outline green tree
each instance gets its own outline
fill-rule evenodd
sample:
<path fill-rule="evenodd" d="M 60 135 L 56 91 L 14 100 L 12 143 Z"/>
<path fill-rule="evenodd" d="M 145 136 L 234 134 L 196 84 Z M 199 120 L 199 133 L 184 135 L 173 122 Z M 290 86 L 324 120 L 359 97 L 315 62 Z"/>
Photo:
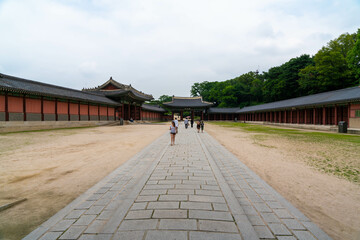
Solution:
<path fill-rule="evenodd" d="M 352 49 L 348 52 L 347 57 L 348 66 L 351 70 L 355 76 L 356 80 L 359 81 L 360 79 L 360 29 L 358 29 L 356 37 L 355 43 Z"/>

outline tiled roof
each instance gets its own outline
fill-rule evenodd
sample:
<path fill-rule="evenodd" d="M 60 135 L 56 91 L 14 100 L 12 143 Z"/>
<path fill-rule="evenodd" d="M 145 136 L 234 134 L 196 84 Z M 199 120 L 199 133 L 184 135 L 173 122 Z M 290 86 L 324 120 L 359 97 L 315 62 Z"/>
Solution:
<path fill-rule="evenodd" d="M 145 110 L 156 112 L 166 112 L 166 110 L 158 105 L 152 105 L 146 104 L 142 104 L 141 108 L 142 107 Z"/>
<path fill-rule="evenodd" d="M 238 107 L 234 108 L 209 108 L 209 109 L 208 113 L 213 114 L 229 113 L 236 113 L 241 109 Z"/>
<path fill-rule="evenodd" d="M 273 110 L 290 108 L 295 107 L 317 106 L 321 105 L 334 104 L 338 104 L 357 101 L 360 101 L 360 86 L 354 87 L 332 91 L 317 94 L 290 99 L 253 106 L 245 107 L 239 110 L 238 113 L 252 112 L 257 111 Z"/>
<path fill-rule="evenodd" d="M 164 105 L 165 106 L 177 108 L 200 108 L 209 107 L 213 105 L 213 103 L 207 102 L 202 100 L 202 97 L 173 97 L 171 102 L 163 103 Z"/>
<path fill-rule="evenodd" d="M 144 101 L 149 101 L 153 99 L 153 96 L 149 94 L 146 94 L 134 88 L 130 85 L 128 85 L 122 84 L 114 80 L 113 80 L 111 76 L 108 81 L 101 85 L 95 88 L 83 89 L 83 91 L 90 92 L 98 92 L 102 93 L 106 96 L 112 97 L 113 96 L 117 96 L 128 95 L 133 98 Z M 118 88 L 119 89 L 109 90 L 105 89 L 107 85 L 112 85 Z"/>
<path fill-rule="evenodd" d="M 25 94 L 29 94 L 43 96 L 53 97 L 72 100 L 79 101 L 90 102 L 103 104 L 116 105 L 120 104 L 102 95 L 90 93 L 72 89 L 39 82 L 20 78 L 7 75 L 3 74 L 0 74 L 0 90 L 11 91 Z"/>

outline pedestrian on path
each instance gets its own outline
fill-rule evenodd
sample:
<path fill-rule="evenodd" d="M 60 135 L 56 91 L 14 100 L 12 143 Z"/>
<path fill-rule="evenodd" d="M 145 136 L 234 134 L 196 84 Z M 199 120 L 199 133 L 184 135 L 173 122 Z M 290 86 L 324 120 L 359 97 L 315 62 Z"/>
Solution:
<path fill-rule="evenodd" d="M 171 142 L 171 146 L 175 145 L 175 144 L 176 128 L 175 123 L 173 120 L 171 123 L 170 130 Z"/>
<path fill-rule="evenodd" d="M 178 129 L 179 123 L 176 117 L 174 121 L 174 122 L 176 129 L 176 133 L 178 133 Z"/>
<path fill-rule="evenodd" d="M 199 134 L 200 131 L 200 121 L 197 121 L 196 125 L 197 123 L 197 130 Z"/>
<path fill-rule="evenodd" d="M 188 126 L 188 121 L 187 117 L 184 121 L 185 127 L 187 130 Z"/>
<path fill-rule="evenodd" d="M 200 124 L 201 131 L 203 134 L 204 126 L 204 121 L 202 120 L 201 119 Z"/>
<path fill-rule="evenodd" d="M 192 118 L 190 122 L 191 124 L 191 128 L 193 128 L 194 120 Z"/>

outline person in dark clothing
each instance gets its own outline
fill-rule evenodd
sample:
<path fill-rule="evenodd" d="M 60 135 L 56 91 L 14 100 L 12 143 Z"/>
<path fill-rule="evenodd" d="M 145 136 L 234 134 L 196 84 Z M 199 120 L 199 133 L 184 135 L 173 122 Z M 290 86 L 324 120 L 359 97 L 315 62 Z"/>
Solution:
<path fill-rule="evenodd" d="M 193 128 L 194 120 L 192 118 L 190 122 L 191 124 L 191 128 Z"/>

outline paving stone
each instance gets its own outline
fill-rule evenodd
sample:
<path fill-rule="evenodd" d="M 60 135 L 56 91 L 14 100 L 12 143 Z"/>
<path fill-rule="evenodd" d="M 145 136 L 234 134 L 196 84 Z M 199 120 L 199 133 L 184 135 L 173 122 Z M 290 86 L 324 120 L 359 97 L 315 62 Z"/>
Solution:
<path fill-rule="evenodd" d="M 274 235 L 271 232 L 268 227 L 264 226 L 254 226 L 254 228 L 260 239 L 276 239 Z"/>
<path fill-rule="evenodd" d="M 63 233 L 61 232 L 48 232 L 38 240 L 54 240 L 58 239 L 58 237 Z"/>
<path fill-rule="evenodd" d="M 280 240 L 296 240 L 296 238 L 292 236 L 277 236 L 277 239 Z"/>
<path fill-rule="evenodd" d="M 159 200 L 160 201 L 187 201 L 188 199 L 188 195 L 160 195 Z"/>
<path fill-rule="evenodd" d="M 189 195 L 189 201 L 201 202 L 205 202 L 220 203 L 225 203 L 225 199 L 222 197 L 209 196 L 195 195 Z"/>
<path fill-rule="evenodd" d="M 191 189 L 170 189 L 169 191 L 168 189 L 168 194 L 174 194 L 183 195 L 194 194 L 195 191 Z"/>
<path fill-rule="evenodd" d="M 314 238 L 312 234 L 310 232 L 306 231 L 293 231 L 296 237 L 300 240 L 314 240 L 317 238 Z"/>
<path fill-rule="evenodd" d="M 305 230 L 306 228 L 300 223 L 296 220 L 294 219 L 282 219 L 283 223 L 290 229 L 295 230 Z"/>
<path fill-rule="evenodd" d="M 114 236 L 113 240 L 142 240 L 145 233 L 144 231 L 118 231 Z"/>
<path fill-rule="evenodd" d="M 158 184 L 156 185 L 146 185 L 144 188 L 144 190 L 151 190 L 155 189 L 153 190 L 162 189 L 171 189 L 175 187 L 175 185 L 173 184 L 166 184 L 160 185 L 162 184 Z"/>
<path fill-rule="evenodd" d="M 272 232 L 276 235 L 291 235 L 291 234 L 285 226 L 286 225 L 275 223 L 271 223 L 268 225 Z"/>
<path fill-rule="evenodd" d="M 78 239 L 81 240 L 110 240 L 112 236 L 112 234 L 84 234 Z"/>
<path fill-rule="evenodd" d="M 80 217 L 73 225 L 89 225 L 96 217 L 96 215 L 84 215 Z"/>
<path fill-rule="evenodd" d="M 86 201 L 82 203 L 76 207 L 74 208 L 77 209 L 88 209 L 96 202 L 94 201 Z"/>
<path fill-rule="evenodd" d="M 260 213 L 265 222 L 270 223 L 280 223 L 280 221 L 278 217 L 273 213 Z"/>
<path fill-rule="evenodd" d="M 240 235 L 236 234 L 226 233 L 221 233 L 203 232 L 195 232 L 191 231 L 190 234 L 190 240 L 229 240 L 241 240 L 241 239 Z"/>
<path fill-rule="evenodd" d="M 280 218 L 283 219 L 290 219 L 295 218 L 287 211 L 289 210 L 283 209 L 274 209 L 275 214 Z"/>
<path fill-rule="evenodd" d="M 208 190 L 220 190 L 219 186 L 213 185 L 209 185 L 203 184 L 205 185 L 201 185 L 201 189 Z"/>
<path fill-rule="evenodd" d="M 151 216 L 153 212 L 153 210 L 137 210 L 135 211 L 129 211 L 125 218 L 126 219 L 146 219 L 151 218 Z"/>
<path fill-rule="evenodd" d="M 86 226 L 74 226 L 70 227 L 63 235 L 61 235 L 59 239 L 77 239 L 86 228 Z"/>
<path fill-rule="evenodd" d="M 199 230 L 205 231 L 224 232 L 234 232 L 232 233 L 238 232 L 238 230 L 234 222 L 217 221 L 205 220 L 199 220 Z"/>
<path fill-rule="evenodd" d="M 260 226 L 262 225 L 265 226 L 265 224 L 262 219 L 262 218 L 257 215 L 250 215 L 248 216 L 247 216 L 252 225 L 257 226 L 255 225 Z"/>
<path fill-rule="evenodd" d="M 180 208 L 183 209 L 190 209 L 207 210 L 212 210 L 212 208 L 211 203 L 195 202 L 181 202 L 180 204 Z"/>
<path fill-rule="evenodd" d="M 75 219 L 70 219 L 72 220 L 68 219 L 70 220 L 62 220 L 53 226 L 50 230 L 53 231 L 64 231 L 70 227 L 75 221 Z"/>
<path fill-rule="evenodd" d="M 233 221 L 232 215 L 228 212 L 213 211 L 199 210 L 189 210 L 189 218 L 202 219 L 214 220 Z"/>
<path fill-rule="evenodd" d="M 148 231 L 145 240 L 187 240 L 187 232 L 185 231 L 162 231 L 156 230 L 154 231 Z"/>
<path fill-rule="evenodd" d="M 209 190 L 195 190 L 195 194 L 198 195 L 213 196 L 222 196 L 222 192 L 221 191 Z"/>
<path fill-rule="evenodd" d="M 244 211 L 246 215 L 258 215 L 258 214 L 254 207 L 250 205 L 245 205 L 247 206 L 242 206 L 242 208 Z"/>
<path fill-rule="evenodd" d="M 148 203 L 146 202 L 137 202 L 133 203 L 133 204 L 131 208 L 131 210 L 144 210 L 146 207 Z"/>
<path fill-rule="evenodd" d="M 178 209 L 179 207 L 179 202 L 149 202 L 148 207 L 147 205 L 147 209 Z"/>
<path fill-rule="evenodd" d="M 172 185 L 177 184 L 181 184 L 182 181 L 180 180 L 159 180 L 158 183 L 160 185 L 164 184 L 165 185 L 170 185 L 170 184 Z"/>
<path fill-rule="evenodd" d="M 87 200 L 91 201 L 94 200 L 95 201 L 99 199 L 104 195 L 102 194 L 94 193 L 96 194 L 92 194 Z"/>
<path fill-rule="evenodd" d="M 138 196 L 136 200 L 134 201 L 137 202 L 146 202 L 153 201 L 157 201 L 157 200 L 159 196 L 160 195 L 146 195 L 144 196 Z"/>
<path fill-rule="evenodd" d="M 187 210 L 181 210 L 178 209 L 174 210 L 155 210 L 153 215 L 152 218 L 187 218 L 188 215 Z"/>
<path fill-rule="evenodd" d="M 76 219 L 80 217 L 86 210 L 73 210 L 67 215 L 66 215 L 65 219 Z"/>
<path fill-rule="evenodd" d="M 226 204 L 218 203 L 212 203 L 213 207 L 215 211 L 227 211 L 229 210 Z"/>
<path fill-rule="evenodd" d="M 147 230 L 156 229 L 156 228 L 158 221 L 157 219 L 147 219 L 145 220 L 124 220 L 121 224 L 119 228 L 120 232 L 122 230 L 130 231 L 128 230 Z"/>
<path fill-rule="evenodd" d="M 262 212 L 272 213 L 271 212 L 273 211 L 264 203 L 255 203 L 253 204 L 257 211 Z"/>
<path fill-rule="evenodd" d="M 88 227 L 85 231 L 84 233 L 95 234 L 99 233 L 102 228 L 103 228 L 106 223 L 106 221 L 101 220 L 97 220 L 97 219 L 93 221 Z"/>
<path fill-rule="evenodd" d="M 97 215 L 98 214 L 103 210 L 105 206 L 92 206 L 84 213 L 90 215 L 95 214 Z"/>
<path fill-rule="evenodd" d="M 160 189 L 158 190 L 141 190 L 143 191 L 139 194 L 142 195 L 153 195 L 166 194 L 167 190 L 165 189 Z"/>
<path fill-rule="evenodd" d="M 113 211 L 102 211 L 98 217 L 96 218 L 99 220 L 109 220 L 113 214 Z"/>
<path fill-rule="evenodd" d="M 174 230 L 197 230 L 197 225 L 196 220 L 192 219 L 161 219 L 160 222 L 159 229 Z"/>
<path fill-rule="evenodd" d="M 200 184 L 176 184 L 175 187 L 175 189 L 200 189 Z"/>

